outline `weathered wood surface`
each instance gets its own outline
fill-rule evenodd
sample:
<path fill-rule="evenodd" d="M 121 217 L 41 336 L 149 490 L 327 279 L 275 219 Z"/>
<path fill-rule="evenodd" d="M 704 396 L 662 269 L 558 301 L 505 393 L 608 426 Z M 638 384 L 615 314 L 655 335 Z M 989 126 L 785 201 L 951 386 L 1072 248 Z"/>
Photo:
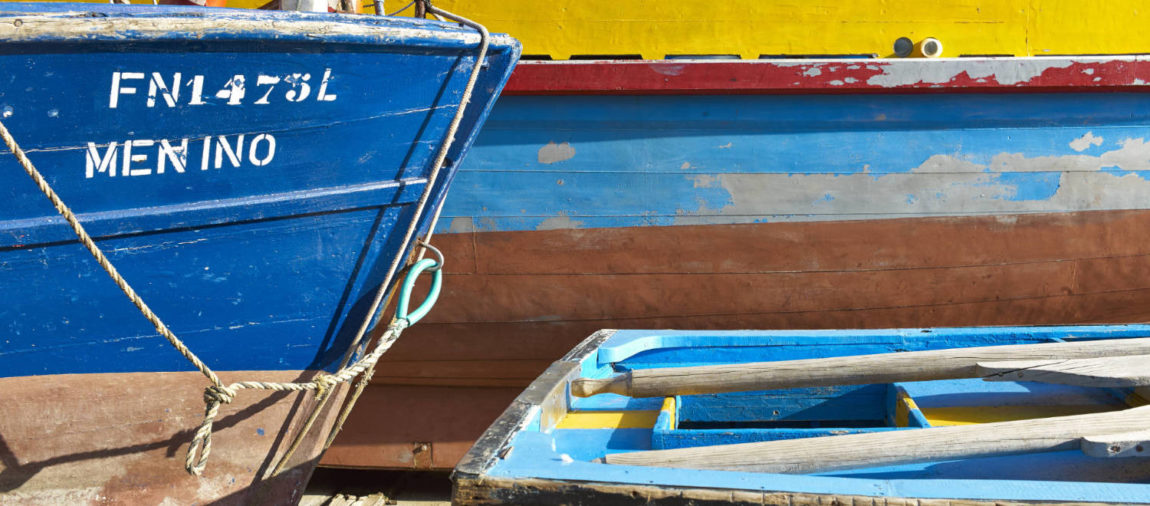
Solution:
<path fill-rule="evenodd" d="M 836 385 L 886 383 L 901 381 L 918 381 L 980 377 L 978 363 L 991 361 L 1073 359 L 1145 354 L 1150 353 L 1150 338 L 944 349 L 914 352 L 865 355 L 742 364 L 635 370 L 606 379 L 577 379 L 571 383 L 572 394 L 582 397 L 608 392 L 635 397 L 650 397 Z"/>
<path fill-rule="evenodd" d="M 1030 381 L 1091 387 L 1118 388 L 1150 386 L 1150 355 L 1133 355 L 1128 356 L 1065 360 L 984 362 L 977 364 L 978 373 L 989 381 Z"/>
<path fill-rule="evenodd" d="M 202 396 L 206 381 L 198 371 L 179 372 L 78 374 L 0 378 L 0 505 L 200 504 L 224 506 L 254 504 L 294 504 L 312 472 L 347 387 L 340 388 L 326 405 L 311 431 L 280 474 L 268 476 L 314 407 L 314 396 L 306 393 L 254 391 L 245 392 L 232 403 L 222 407 L 214 425 L 212 458 L 201 477 L 190 477 L 183 468 L 185 449 L 204 412 Z M 286 371 L 220 371 L 225 383 L 250 378 L 281 382 L 310 380 L 316 372 Z"/>
<path fill-rule="evenodd" d="M 1081 447 L 1081 438 L 1145 430 L 1150 422 L 1150 405 L 1115 412 L 1019 421 L 825 437 L 799 440 L 786 440 L 693 448 L 626 453 L 607 455 L 603 460 L 610 464 L 709 469 L 778 473 L 806 473 L 952 459 L 1074 449 Z"/>
<path fill-rule="evenodd" d="M 571 482 L 554 480 L 466 476 L 456 474 L 453 478 L 453 503 L 472 505 L 533 505 L 550 506 L 555 504 L 600 506 L 605 505 L 720 506 L 817 506 L 825 505 L 880 506 L 1017 506 L 1036 503 L 1029 501 L 994 501 L 951 499 L 928 499 L 909 497 L 870 496 L 789 492 L 732 490 L 704 488 L 693 488 L 588 482 Z M 1088 506 L 1106 503 L 1060 502 L 1060 506 Z"/>
<path fill-rule="evenodd" d="M 1081 444 L 1082 451 L 1089 456 L 1103 458 L 1150 457 L 1150 429 L 1136 432 L 1083 437 Z"/>

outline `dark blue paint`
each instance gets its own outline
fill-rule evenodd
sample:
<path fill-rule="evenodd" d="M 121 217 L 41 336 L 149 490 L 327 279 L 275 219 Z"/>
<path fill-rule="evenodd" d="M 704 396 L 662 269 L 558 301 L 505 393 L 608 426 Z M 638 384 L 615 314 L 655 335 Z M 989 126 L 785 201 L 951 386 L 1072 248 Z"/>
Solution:
<path fill-rule="evenodd" d="M 678 422 L 740 422 L 785 421 L 882 420 L 888 411 L 886 385 L 860 385 L 805 388 L 719 394 L 709 394 L 682 396 L 677 404 Z"/>
<path fill-rule="evenodd" d="M 816 437 L 832 435 L 893 430 L 895 407 L 892 385 L 856 385 L 680 396 L 676 398 L 676 420 L 662 424 L 657 422 L 652 435 L 652 448 L 663 449 Z"/>
<path fill-rule="evenodd" d="M 191 349 L 217 370 L 331 369 L 343 353 L 393 258 L 401 254 L 402 239 L 474 62 L 476 36 L 456 25 L 365 16 L 330 16 L 257 11 L 59 4 L 5 4 L 0 10 L 0 22 L 76 10 L 98 20 L 207 18 L 203 31 L 152 33 L 124 32 L 73 38 L 45 32 L 24 41 L 0 41 L 0 109 L 10 112 L 3 120 L 53 187 L 77 213 L 124 276 Z M 12 157 L 3 150 L 0 163 L 0 320 L 7 328 L 0 346 L 0 376 L 76 373 L 183 371 L 191 368 L 151 327 L 100 269 Z M 519 54 L 512 39 L 496 38 L 472 99 L 420 226 L 424 230 Z M 186 171 L 141 176 L 85 174 L 89 142 L 103 154 L 112 142 L 190 138 Z M 204 76 L 203 105 L 188 105 L 192 84 L 186 81 L 177 107 L 169 107 L 159 94 L 154 107 L 147 107 L 148 78 L 129 82 L 136 94 L 121 93 L 116 108 L 110 108 L 111 79 L 116 72 L 159 72 L 164 78 Z M 309 99 L 296 103 L 287 100 L 285 83 L 274 89 L 267 104 L 254 104 L 267 88 L 254 86 L 257 75 L 286 76 L 311 73 Z M 233 146 L 241 133 L 246 139 L 238 168 L 224 154 L 217 170 L 214 150 L 201 171 L 203 135 L 224 136 Z M 236 106 L 215 94 L 234 74 L 247 76 L 247 99 Z M 296 22 L 328 22 L 358 33 L 322 36 L 291 30 Z M 266 156 L 267 142 L 252 155 L 250 142 L 261 133 L 276 137 L 276 154 L 265 166 L 252 162 Z M 211 20 L 256 20 L 250 31 L 225 30 Z M 135 168 L 156 167 L 157 147 L 133 151 L 147 156 Z M 335 100 L 318 101 L 320 79 L 331 69 L 327 92 Z"/>
<path fill-rule="evenodd" d="M 670 431 L 653 431 L 651 449 L 670 449 L 783 440 L 800 439 L 838 435 L 878 432 L 897 430 L 907 430 L 893 427 L 870 427 L 866 428 L 844 427 L 830 427 L 826 428 L 787 428 L 765 429 L 760 428 L 740 429 L 681 429 Z"/>

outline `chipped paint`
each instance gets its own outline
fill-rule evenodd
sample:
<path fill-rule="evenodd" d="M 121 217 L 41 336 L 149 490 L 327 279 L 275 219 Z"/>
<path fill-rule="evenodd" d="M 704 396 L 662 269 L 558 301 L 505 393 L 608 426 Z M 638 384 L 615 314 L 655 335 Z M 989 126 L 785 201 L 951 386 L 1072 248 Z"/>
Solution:
<path fill-rule="evenodd" d="M 764 216 L 770 216 L 772 221 L 810 221 L 887 218 L 911 215 L 993 215 L 1044 212 L 1072 212 L 1098 210 L 1143 209 L 1149 208 L 1150 183 L 1136 171 L 1150 171 L 1150 145 L 1141 138 L 1120 140 L 1119 147 L 1096 156 L 1076 155 L 1028 157 L 1019 153 L 998 153 L 987 163 L 978 163 L 951 155 L 934 155 L 908 173 L 834 175 L 830 174 L 724 174 L 695 177 L 697 188 L 702 180 L 712 187 L 716 181 L 729 195 L 728 201 L 716 210 L 711 203 L 702 204 L 698 210 L 680 212 L 675 224 L 742 223 Z M 1048 173 L 1050 177 L 1020 178 L 1027 173 Z"/>
<path fill-rule="evenodd" d="M 982 65 L 973 65 L 964 60 L 936 59 L 917 61 L 915 65 L 888 65 L 885 72 L 871 77 L 866 82 L 873 86 L 890 87 L 925 84 L 943 84 L 953 82 L 963 74 L 969 79 L 987 78 L 1000 85 L 1010 86 L 1027 82 L 1041 75 L 1049 69 L 1066 68 L 1074 64 L 1072 60 L 1053 60 L 1030 58 L 997 59 L 996 64 Z"/>
<path fill-rule="evenodd" d="M 480 231 L 531 231 L 563 212 L 580 228 L 604 228 L 801 221 L 826 221 L 1150 209 L 1150 139 L 1144 126 L 1150 123 L 1145 93 L 1059 93 L 1031 94 L 975 93 L 927 95 L 755 95 L 533 96 L 503 97 L 458 178 L 459 189 L 445 206 L 443 232 L 457 219 L 478 223 Z M 578 156 L 559 165 L 538 162 L 540 145 L 566 143 L 579 148 Z M 1078 69 L 1056 66 L 1055 71 L 1082 75 Z"/>
<path fill-rule="evenodd" d="M 477 231 L 474 218 L 468 217 L 457 217 L 452 219 L 451 218 L 447 233 L 468 233 Z"/>
<path fill-rule="evenodd" d="M 652 68 L 657 73 L 668 76 L 677 76 L 681 74 L 685 66 L 684 65 L 662 64 L 657 65 L 653 65 Z"/>
<path fill-rule="evenodd" d="M 560 143 L 550 142 L 538 150 L 537 157 L 537 161 L 542 164 L 552 164 L 568 160 L 575 156 L 575 148 L 566 142 Z"/>
<path fill-rule="evenodd" d="M 586 93 L 683 92 L 687 93 L 792 91 L 840 93 L 853 90 L 955 90 L 993 88 L 1063 88 L 1086 87 L 1125 88 L 1145 86 L 1150 77 L 1150 56 L 1086 57 L 911 59 L 879 60 L 866 65 L 848 64 L 852 60 L 788 60 L 639 62 L 629 61 L 593 61 L 525 62 L 518 67 L 506 90 L 507 94 L 528 94 L 573 92 Z"/>
<path fill-rule="evenodd" d="M 1085 135 L 1070 142 L 1069 145 L 1074 151 L 1081 152 L 1087 149 L 1091 146 L 1101 146 L 1103 139 L 1102 137 L 1095 137 L 1092 132 L 1087 132 Z"/>
<path fill-rule="evenodd" d="M 235 38 L 241 34 L 273 34 L 281 38 L 299 37 L 314 42 L 342 39 L 351 43 L 353 38 L 375 45 L 410 45 L 419 41 L 456 43 L 461 47 L 477 44 L 480 38 L 473 30 L 459 28 L 443 30 L 450 24 L 437 25 L 433 28 L 423 21 L 412 21 L 396 27 L 394 21 L 385 24 L 366 17 L 335 21 L 311 14 L 268 11 L 222 11 L 210 17 L 182 15 L 174 9 L 143 15 L 100 16 L 108 7 L 94 3 L 90 9 L 47 13 L 32 13 L 24 11 L 0 11 L 0 40 L 5 42 L 54 40 L 80 38 L 87 40 L 134 40 L 164 38 Z M 492 45 L 506 45 L 511 39 L 506 36 L 493 36 Z M 130 14 L 121 9 L 117 13 Z"/>
<path fill-rule="evenodd" d="M 568 216 L 562 214 L 558 216 L 545 219 L 536 226 L 535 230 L 545 230 L 568 229 L 583 228 L 583 221 L 575 220 Z"/>

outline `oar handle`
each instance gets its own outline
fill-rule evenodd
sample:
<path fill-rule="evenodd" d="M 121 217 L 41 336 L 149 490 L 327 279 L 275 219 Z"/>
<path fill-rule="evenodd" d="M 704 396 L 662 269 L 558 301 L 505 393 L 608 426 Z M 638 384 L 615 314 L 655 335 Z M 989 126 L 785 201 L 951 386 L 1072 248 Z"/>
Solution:
<path fill-rule="evenodd" d="M 576 379 L 571 382 L 571 393 L 576 397 L 589 397 L 595 395 L 606 393 L 612 393 L 620 395 L 630 396 L 630 380 L 631 376 L 629 372 L 609 378 L 601 379 L 580 378 Z"/>

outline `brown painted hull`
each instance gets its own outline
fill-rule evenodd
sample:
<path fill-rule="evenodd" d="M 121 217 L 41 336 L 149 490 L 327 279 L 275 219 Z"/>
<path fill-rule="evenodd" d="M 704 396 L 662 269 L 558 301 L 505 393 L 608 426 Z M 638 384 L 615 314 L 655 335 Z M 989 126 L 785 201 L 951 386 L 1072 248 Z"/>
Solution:
<path fill-rule="evenodd" d="M 505 405 L 549 364 L 595 330 L 605 328 L 761 329 L 870 328 L 983 325 L 1145 322 L 1150 314 L 1150 211 L 1104 211 L 1039 215 L 824 222 L 465 233 L 437 236 L 435 241 L 449 259 L 443 295 L 432 314 L 403 337 L 379 367 L 367 394 L 384 402 L 361 402 L 342 435 L 324 457 L 323 464 L 356 467 L 414 467 L 416 442 L 431 443 L 432 467 L 452 467 L 459 453 L 492 422 Z M 445 416 L 456 419 L 449 427 L 432 421 Z M 405 416 L 393 415 L 400 406 Z"/>
<path fill-rule="evenodd" d="M 313 407 L 312 394 L 266 393 L 262 391 L 242 391 L 232 404 L 223 406 L 214 426 L 213 449 L 202 477 L 190 476 L 184 469 L 184 458 L 189 442 L 203 415 L 203 390 L 207 382 L 198 372 L 56 375 L 0 379 L 0 504 L 205 504 L 295 504 L 312 471 L 334 416 L 330 401 L 314 430 L 279 475 L 267 477 Z M 286 371 L 222 372 L 224 381 L 255 379 L 271 381 L 292 381 L 312 374 Z"/>

